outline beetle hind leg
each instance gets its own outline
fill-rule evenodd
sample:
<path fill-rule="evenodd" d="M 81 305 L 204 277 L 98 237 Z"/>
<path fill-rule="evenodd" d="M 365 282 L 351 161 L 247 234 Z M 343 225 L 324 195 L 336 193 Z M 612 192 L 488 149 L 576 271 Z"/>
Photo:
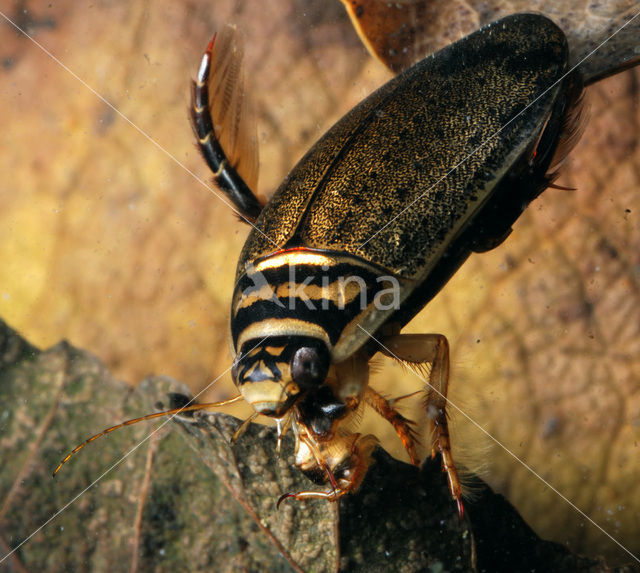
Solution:
<path fill-rule="evenodd" d="M 258 168 L 257 141 L 255 134 L 255 123 L 244 87 L 244 77 L 242 71 L 242 50 L 233 28 L 225 27 L 220 34 L 213 38 L 203 56 L 196 80 L 192 82 L 190 116 L 199 149 L 212 172 L 217 185 L 227 195 L 242 217 L 254 222 L 263 206 L 251 189 L 256 184 Z"/>
<path fill-rule="evenodd" d="M 460 482 L 453 458 L 451 448 L 446 407 L 450 365 L 449 358 L 449 345 L 445 336 L 438 334 L 407 334 L 391 336 L 385 339 L 383 352 L 389 356 L 406 363 L 415 370 L 419 370 L 420 364 L 431 363 L 431 368 L 425 381 L 427 383 L 425 407 L 432 436 L 432 458 L 438 452 L 441 458 L 442 468 L 446 475 L 450 492 L 457 505 L 459 516 L 463 516 L 462 494 Z"/>

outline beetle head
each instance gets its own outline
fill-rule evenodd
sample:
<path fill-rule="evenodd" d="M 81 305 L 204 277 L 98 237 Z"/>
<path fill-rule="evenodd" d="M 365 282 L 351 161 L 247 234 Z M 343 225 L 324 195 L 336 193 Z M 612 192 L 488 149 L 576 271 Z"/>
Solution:
<path fill-rule="evenodd" d="M 297 400 L 311 390 L 320 386 L 325 380 L 331 364 L 331 356 L 324 341 L 309 336 L 275 336 L 258 343 L 255 339 L 246 341 L 242 346 L 233 363 L 232 374 L 235 383 L 246 402 L 252 406 L 257 413 L 278 418 L 283 416 Z"/>

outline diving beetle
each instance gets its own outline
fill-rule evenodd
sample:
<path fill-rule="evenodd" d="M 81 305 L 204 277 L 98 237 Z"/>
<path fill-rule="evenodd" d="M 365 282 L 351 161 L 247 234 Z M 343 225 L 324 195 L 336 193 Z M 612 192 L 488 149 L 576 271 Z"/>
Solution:
<path fill-rule="evenodd" d="M 440 334 L 402 335 L 399 331 L 436 294 L 471 253 L 489 250 L 503 242 L 523 209 L 555 179 L 552 170 L 574 143 L 582 85 L 577 74 L 568 74 L 568 46 L 563 31 L 543 16 L 524 14 L 507 17 L 422 60 L 373 93 L 335 124 L 298 163 L 266 205 L 262 205 L 220 147 L 209 108 L 213 42 L 206 51 L 192 93 L 192 123 L 202 152 L 219 186 L 253 226 L 238 262 L 231 314 L 232 346 L 235 354 L 232 375 L 239 392 L 258 414 L 273 417 L 296 436 L 296 465 L 317 483 L 332 483 L 331 491 L 287 494 L 297 498 L 320 497 L 331 500 L 358 488 L 366 472 L 375 438 L 342 431 L 364 402 L 393 424 L 414 463 L 418 463 L 411 426 L 369 383 L 368 361 L 378 352 L 412 364 L 431 363 L 425 404 L 433 433 L 433 451 L 440 454 L 452 495 L 461 511 L 461 490 L 450 448 L 445 401 L 449 376 L 448 340 Z"/>
<path fill-rule="evenodd" d="M 432 435 L 432 455 L 439 453 L 453 499 L 462 515 L 461 489 L 451 451 L 446 409 L 449 374 L 449 344 L 443 334 L 400 334 L 403 327 L 435 296 L 471 253 L 495 249 L 509 234 L 513 224 L 531 201 L 553 182 L 556 168 L 576 140 L 582 89 L 580 74 L 568 70 L 568 45 L 563 31 L 541 15 L 519 14 L 499 20 L 415 64 L 367 97 L 334 125 L 302 158 L 265 205 L 249 186 L 250 169 L 230 153 L 220 131 L 221 114 L 238 115 L 244 103 L 229 104 L 240 80 L 230 32 L 222 33 L 209 44 L 192 87 L 191 123 L 201 152 L 218 185 L 252 229 L 239 258 L 231 310 L 232 375 L 240 396 L 222 403 L 198 404 L 135 419 L 124 424 L 173 413 L 208 408 L 243 398 L 258 414 L 276 419 L 280 436 L 290 430 L 295 436 L 295 465 L 318 485 L 329 484 L 329 490 L 288 493 L 279 498 L 320 498 L 333 501 L 361 486 L 377 439 L 350 430 L 362 405 L 368 405 L 393 425 L 414 464 L 419 464 L 413 427 L 388 400 L 369 386 L 369 362 L 378 352 L 413 366 L 430 363 L 424 404 Z"/>

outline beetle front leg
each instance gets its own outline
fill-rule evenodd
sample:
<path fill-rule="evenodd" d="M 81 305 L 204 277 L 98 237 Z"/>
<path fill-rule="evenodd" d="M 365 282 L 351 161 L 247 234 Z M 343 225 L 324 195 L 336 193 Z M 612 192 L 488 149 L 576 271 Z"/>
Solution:
<path fill-rule="evenodd" d="M 427 381 L 425 407 L 431 431 L 434 437 L 432 449 L 432 458 L 437 450 L 441 457 L 443 470 L 446 474 L 450 491 L 457 505 L 460 518 L 463 514 L 461 486 L 452 456 L 446 408 L 450 365 L 449 354 L 449 345 L 446 337 L 439 334 L 407 334 L 390 336 L 384 339 L 383 353 L 391 357 L 407 362 L 411 366 L 430 362 L 431 366 Z"/>
<path fill-rule="evenodd" d="M 409 456 L 412 464 L 419 465 L 419 459 L 416 450 L 417 439 L 411 421 L 402 416 L 388 400 L 370 387 L 367 387 L 364 396 L 366 403 L 374 409 L 377 413 L 391 424 L 395 430 Z"/>

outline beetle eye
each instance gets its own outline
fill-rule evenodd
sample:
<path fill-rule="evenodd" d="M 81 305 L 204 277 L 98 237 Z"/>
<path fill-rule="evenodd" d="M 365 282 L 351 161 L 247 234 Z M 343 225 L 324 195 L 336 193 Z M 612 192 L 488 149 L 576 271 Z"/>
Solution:
<path fill-rule="evenodd" d="M 324 347 L 313 347 L 305 346 L 297 349 L 291 361 L 291 375 L 294 382 L 302 388 L 308 388 L 313 386 L 317 386 L 323 382 L 327 374 L 330 360 L 328 353 Z"/>

